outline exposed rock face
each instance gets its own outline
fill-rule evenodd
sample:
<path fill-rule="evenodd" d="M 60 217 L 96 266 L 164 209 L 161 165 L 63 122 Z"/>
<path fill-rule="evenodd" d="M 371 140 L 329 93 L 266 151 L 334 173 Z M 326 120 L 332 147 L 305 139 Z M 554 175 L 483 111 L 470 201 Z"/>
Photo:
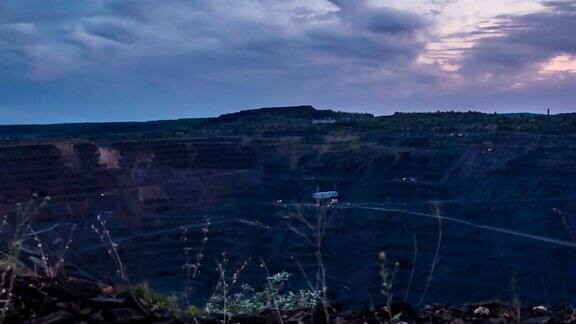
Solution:
<path fill-rule="evenodd" d="M 297 210 L 290 202 L 311 202 L 310 194 L 317 190 L 338 190 L 341 198 L 353 206 L 328 210 L 326 237 L 323 253 L 327 266 L 329 293 L 344 304 L 361 305 L 379 297 L 376 255 L 383 249 L 401 264 L 396 286 L 403 297 L 412 267 L 415 237 L 417 242 L 416 272 L 408 294 L 408 301 L 417 302 L 423 292 L 438 239 L 438 219 L 404 211 L 434 214 L 436 201 L 441 215 L 469 223 L 443 220 L 440 252 L 425 302 L 463 302 L 497 297 L 509 298 L 511 277 L 518 281 L 520 297 L 536 303 L 546 296 L 552 301 L 576 301 L 574 248 L 568 244 L 574 240 L 572 213 L 576 196 L 576 150 L 571 138 L 557 137 L 541 138 L 525 135 L 496 133 L 474 137 L 441 137 L 382 135 L 378 140 L 346 139 L 348 135 L 330 134 L 330 139 L 309 143 L 300 135 L 191 138 L 152 140 L 125 140 L 103 143 L 85 140 L 60 140 L 0 147 L 0 204 L 7 209 L 35 192 L 52 196 L 55 202 L 41 215 L 43 222 L 39 226 L 73 222 L 80 224 L 72 255 L 74 263 L 103 278 L 114 275 L 109 269 L 112 265 L 90 227 L 97 213 L 108 219 L 113 236 L 118 243 L 131 280 L 148 282 L 161 291 L 180 293 L 184 284 L 184 251 L 180 227 L 187 226 L 193 255 L 199 250 L 207 217 L 210 222 L 204 269 L 193 285 L 198 287 L 197 297 L 205 297 L 215 283 L 212 261 L 225 251 L 231 256 L 231 268 L 250 257 L 254 260 L 263 257 L 273 271 L 285 269 L 295 274 L 294 286 L 304 286 L 297 260 L 314 280 L 315 261 L 314 250 L 305 239 L 290 229 L 288 223 L 307 236 L 306 227 L 284 217 Z M 263 283 L 262 269 L 254 262 L 241 274 L 248 282 Z M 315 209 L 305 205 L 301 212 L 313 218 Z M 371 206 L 395 210 L 362 209 Z"/>
<path fill-rule="evenodd" d="M 1 179 L 0 204 L 6 207 L 25 200 L 34 192 L 52 196 L 57 203 L 50 211 L 61 217 L 64 210 L 74 215 L 108 209 L 132 216 L 139 215 L 141 211 L 181 208 L 203 203 L 215 202 L 220 196 L 245 194 L 252 180 L 242 174 L 254 171 L 255 156 L 250 147 L 240 145 L 237 140 L 219 139 L 206 142 L 192 139 L 188 140 L 133 142 L 119 142 L 104 146 L 84 141 L 61 142 L 27 145 L 0 147 Z M 234 181 L 247 181 L 236 186 L 225 184 L 227 175 L 234 176 Z M 221 185 L 220 190 L 202 190 L 198 185 L 203 182 L 214 187 Z M 62 205 L 71 205 L 70 209 L 62 209 Z"/>

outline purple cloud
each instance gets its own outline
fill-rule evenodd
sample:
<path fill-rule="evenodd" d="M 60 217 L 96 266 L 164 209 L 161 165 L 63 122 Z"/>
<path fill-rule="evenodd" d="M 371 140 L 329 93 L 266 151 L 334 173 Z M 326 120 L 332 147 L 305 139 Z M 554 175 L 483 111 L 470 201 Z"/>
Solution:
<path fill-rule="evenodd" d="M 404 109 L 433 110 L 446 106 L 478 107 L 486 110 L 507 109 L 516 101 L 524 109 L 524 102 L 551 101 L 564 110 L 573 98 L 575 82 L 571 73 L 564 73 L 562 78 L 538 74 L 542 65 L 556 56 L 576 54 L 576 40 L 569 31 L 576 30 L 575 4 L 569 1 L 545 1 L 541 11 L 522 14 L 509 13 L 490 20 L 490 24 L 457 34 L 451 38 L 474 38 L 473 46 L 457 52 L 456 57 L 446 51 L 435 53 L 436 57 L 443 57 L 459 69 L 449 70 L 437 63 L 423 62 L 421 58 L 430 55 L 430 45 L 442 37 L 437 31 L 439 10 L 454 4 L 454 0 L 433 0 L 438 12 L 418 13 L 396 7 L 378 5 L 376 1 L 352 0 L 295 0 L 288 2 L 265 0 L 232 1 L 228 0 L 163 1 L 139 0 L 102 0 L 69 6 L 69 2 L 60 0 L 9 0 L 0 3 L 0 106 L 19 107 L 29 111 L 42 110 L 44 114 L 37 120 L 64 120 L 72 115 L 75 120 L 145 119 L 211 115 L 244 107 L 311 103 L 319 106 L 385 113 Z M 40 103 L 28 93 L 41 93 L 46 100 Z"/>

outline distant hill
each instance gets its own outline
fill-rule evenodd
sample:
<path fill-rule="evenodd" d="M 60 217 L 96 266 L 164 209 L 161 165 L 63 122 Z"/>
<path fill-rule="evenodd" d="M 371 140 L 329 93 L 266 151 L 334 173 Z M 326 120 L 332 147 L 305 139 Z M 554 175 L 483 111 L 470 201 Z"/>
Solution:
<path fill-rule="evenodd" d="M 178 120 L 150 121 L 146 122 L 114 122 L 80 123 L 70 123 L 37 125 L 0 125 L 0 136 L 5 137 L 23 137 L 27 138 L 42 137 L 61 137 L 92 136 L 121 134 L 135 134 L 176 131 L 196 126 L 202 123 L 206 119 L 180 119 Z"/>
<path fill-rule="evenodd" d="M 302 118 L 313 118 L 334 117 L 338 114 L 331 110 L 318 110 L 309 105 L 302 105 L 300 106 L 272 107 L 244 110 L 237 112 L 221 115 L 214 120 L 216 122 L 220 122 L 227 121 L 225 122 L 236 121 L 245 118 L 281 117 Z"/>
<path fill-rule="evenodd" d="M 541 133 L 576 133 L 576 113 L 549 115 L 523 113 L 491 114 L 475 112 L 396 113 L 392 115 L 375 117 L 371 114 L 361 113 L 338 112 L 331 110 L 319 110 L 309 105 L 272 107 L 245 110 L 221 115 L 214 118 L 198 118 L 141 122 L 85 123 L 52 124 L 48 125 L 0 125 L 0 141 L 9 139 L 76 137 L 98 138 L 129 137 L 157 137 L 207 135 L 215 134 L 220 135 L 265 134 L 313 133 L 318 130 L 339 129 L 354 129 L 360 133 L 374 130 L 391 132 L 426 131 L 438 133 L 463 132 L 478 132 L 511 131 Z M 333 123 L 312 123 L 316 119 L 330 119 Z"/>
<path fill-rule="evenodd" d="M 61 124 L 33 125 L 0 125 L 0 137 L 32 138 L 75 137 L 92 137 L 117 135 L 122 136 L 139 136 L 149 134 L 163 134 L 167 135 L 176 133 L 199 132 L 252 132 L 257 129 L 263 130 L 278 130 L 306 128 L 311 125 L 310 121 L 313 119 L 343 116 L 349 114 L 335 112 L 331 110 L 318 110 L 308 104 L 300 106 L 273 107 L 245 110 L 239 112 L 224 114 L 214 118 L 197 118 L 140 122 L 65 123 Z"/>

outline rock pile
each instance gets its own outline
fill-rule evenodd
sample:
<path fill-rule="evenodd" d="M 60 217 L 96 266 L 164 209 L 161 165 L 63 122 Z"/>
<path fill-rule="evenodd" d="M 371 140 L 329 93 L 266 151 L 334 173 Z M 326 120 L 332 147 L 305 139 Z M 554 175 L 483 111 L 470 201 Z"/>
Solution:
<path fill-rule="evenodd" d="M 517 308 L 504 302 L 496 300 L 487 302 L 457 306 L 430 305 L 416 312 L 406 304 L 393 305 L 394 312 L 402 312 L 402 317 L 395 323 L 452 323 L 456 324 L 473 323 L 526 323 L 530 324 L 543 323 L 576 323 L 576 310 L 568 307 L 553 307 L 549 309 L 544 306 L 529 306 Z M 335 312 L 330 315 L 330 323 L 347 324 L 367 324 L 388 323 L 386 313 L 383 308 L 373 310 L 366 310 L 358 312 Z M 282 315 L 284 323 L 326 323 L 323 312 L 300 311 Z M 278 316 L 275 311 L 257 316 L 232 318 L 231 323 L 279 323 Z"/>

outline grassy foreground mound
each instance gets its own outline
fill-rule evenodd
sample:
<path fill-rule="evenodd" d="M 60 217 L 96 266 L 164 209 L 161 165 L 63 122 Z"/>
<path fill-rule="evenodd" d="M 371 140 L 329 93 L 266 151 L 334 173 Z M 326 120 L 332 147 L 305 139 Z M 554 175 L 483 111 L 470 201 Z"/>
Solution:
<path fill-rule="evenodd" d="M 369 310 L 342 312 L 336 304 L 329 307 L 329 320 L 322 308 L 296 310 L 277 312 L 273 310 L 264 311 L 258 314 L 234 314 L 225 318 L 221 315 L 207 315 L 200 310 L 192 311 L 182 311 L 168 297 L 157 294 L 144 287 L 136 287 L 132 289 L 117 289 L 108 284 L 100 283 L 72 275 L 61 275 L 53 280 L 40 277 L 30 273 L 24 273 L 16 278 L 12 304 L 5 317 L 4 323 L 194 323 L 361 323 L 390 323 L 384 306 Z M 406 304 L 392 304 L 393 313 L 402 315 L 392 322 L 424 323 L 508 323 L 512 322 L 533 323 L 573 323 L 576 319 L 576 310 L 568 307 L 515 306 L 497 300 L 461 306 L 429 305 L 417 311 Z"/>

